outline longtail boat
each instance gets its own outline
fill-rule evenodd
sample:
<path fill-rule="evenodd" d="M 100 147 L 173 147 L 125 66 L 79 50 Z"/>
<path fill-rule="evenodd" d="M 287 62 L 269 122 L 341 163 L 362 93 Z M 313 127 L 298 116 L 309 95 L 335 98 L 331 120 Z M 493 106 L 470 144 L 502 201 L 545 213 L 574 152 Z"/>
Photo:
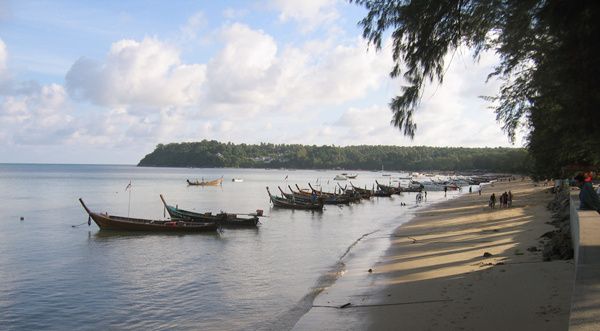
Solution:
<path fill-rule="evenodd" d="M 132 218 L 92 212 L 91 212 L 80 197 L 79 201 L 89 216 L 98 226 L 102 230 L 140 231 L 155 232 L 203 232 L 216 231 L 218 228 L 218 224 L 214 222 L 191 222 L 179 220 L 155 220 Z"/>
<path fill-rule="evenodd" d="M 251 216 L 249 217 L 240 217 L 240 214 L 227 213 L 223 212 L 216 214 L 212 214 L 211 212 L 203 213 L 199 213 L 181 209 L 167 204 L 162 194 L 160 196 L 166 210 L 172 219 L 195 222 L 212 222 L 224 227 L 256 227 L 259 220 L 259 216 L 262 216 L 262 210 L 258 210 L 253 214 L 246 214 L 243 216 Z"/>
<path fill-rule="evenodd" d="M 355 187 L 351 181 L 350 183 L 352 187 L 356 192 L 360 194 L 360 196 L 364 199 L 368 199 L 373 195 L 374 191 L 375 190 L 370 190 L 365 188 Z"/>
<path fill-rule="evenodd" d="M 375 190 L 372 195 L 372 196 L 377 197 L 391 197 L 392 194 L 394 194 L 390 191 L 382 190 Z"/>
<path fill-rule="evenodd" d="M 208 181 L 203 181 L 205 180 L 200 181 L 196 180 L 192 181 L 188 179 L 186 179 L 188 185 L 197 186 L 215 186 L 222 185 L 223 179 L 223 177 L 221 177 L 216 179 Z"/>
<path fill-rule="evenodd" d="M 292 209 L 311 210 L 323 210 L 324 205 L 322 201 L 316 201 L 315 203 L 296 200 L 295 198 L 289 199 L 272 195 L 268 187 L 266 187 L 270 200 L 273 204 L 276 207 Z"/>
<path fill-rule="evenodd" d="M 344 195 L 348 196 L 353 197 L 357 200 L 359 200 L 365 198 L 361 193 L 352 187 L 351 189 L 348 189 L 346 184 L 343 188 L 338 182 L 338 185 L 341 191 Z M 371 196 L 369 194 L 369 196 L 367 198 Z"/>
<path fill-rule="evenodd" d="M 283 197 L 289 200 L 293 199 L 296 200 L 304 202 L 311 202 L 315 201 L 315 203 L 317 199 L 324 199 L 321 197 L 319 197 L 315 194 L 311 194 L 307 195 L 296 192 L 293 191 L 289 185 L 288 186 L 290 189 L 291 193 L 284 192 L 282 188 L 278 186 L 278 188 L 280 191 Z"/>
<path fill-rule="evenodd" d="M 419 192 L 423 191 L 423 186 L 421 185 L 414 185 L 412 184 L 407 187 L 399 187 L 400 192 Z"/>
<path fill-rule="evenodd" d="M 309 186 L 313 193 L 317 194 L 318 196 L 323 197 L 325 204 L 348 204 L 351 202 L 355 202 L 361 199 L 358 197 L 347 195 L 340 192 L 339 194 L 335 192 L 334 193 L 328 192 L 324 192 L 321 190 L 315 190 L 309 182 Z"/>
<path fill-rule="evenodd" d="M 377 185 L 379 190 L 386 192 L 390 192 L 392 194 L 398 194 L 400 193 L 400 189 L 397 187 L 385 185 L 378 183 L 377 179 L 376 181 L 375 181 Z"/>

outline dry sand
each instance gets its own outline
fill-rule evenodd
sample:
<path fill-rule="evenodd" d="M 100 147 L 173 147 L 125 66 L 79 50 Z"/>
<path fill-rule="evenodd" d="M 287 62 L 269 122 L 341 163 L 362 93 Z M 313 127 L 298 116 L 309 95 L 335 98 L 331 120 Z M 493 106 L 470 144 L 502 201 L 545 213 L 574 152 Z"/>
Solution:
<path fill-rule="evenodd" d="M 567 330 L 568 326 L 571 294 L 574 276 L 573 260 L 543 262 L 541 235 L 555 228 L 545 223 L 552 217 L 546 206 L 553 196 L 545 191 L 546 187 L 535 186 L 529 181 L 498 182 L 493 187 L 485 186 L 481 196 L 474 192 L 421 211 L 412 221 L 396 229 L 392 235 L 390 249 L 377 261 L 357 258 L 347 265 L 347 272 L 332 286 L 318 296 L 311 310 L 299 320 L 293 330 Z M 497 196 L 510 189 L 514 195 L 512 208 L 491 210 L 487 205 L 490 193 L 495 192 Z M 387 236 L 369 240 L 391 240 Z M 482 257 L 487 251 L 492 257 Z M 339 307 L 351 303 L 346 308 Z"/>

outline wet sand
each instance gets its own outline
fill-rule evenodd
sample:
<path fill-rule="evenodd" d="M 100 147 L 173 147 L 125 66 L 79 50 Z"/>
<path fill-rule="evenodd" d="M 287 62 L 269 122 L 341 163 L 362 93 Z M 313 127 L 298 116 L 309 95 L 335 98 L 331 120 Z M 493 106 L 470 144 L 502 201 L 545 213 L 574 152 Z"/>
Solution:
<path fill-rule="evenodd" d="M 545 223 L 552 218 L 546 206 L 553 196 L 545 192 L 546 187 L 536 187 L 530 181 L 497 182 L 494 187 L 484 186 L 481 197 L 475 192 L 433 206 L 419 212 L 413 220 L 394 230 L 391 236 L 374 237 L 368 240 L 387 240 L 392 242 L 385 254 L 375 261 L 359 257 L 352 259 L 347 265 L 345 274 L 316 298 L 311 310 L 298 321 L 293 330 L 567 330 L 568 326 L 571 294 L 574 276 L 573 260 L 544 262 L 542 257 L 543 241 L 539 236 L 555 228 Z M 491 210 L 487 205 L 490 193 L 498 195 L 510 189 L 513 193 L 513 207 Z M 492 255 L 484 258 L 484 252 Z"/>

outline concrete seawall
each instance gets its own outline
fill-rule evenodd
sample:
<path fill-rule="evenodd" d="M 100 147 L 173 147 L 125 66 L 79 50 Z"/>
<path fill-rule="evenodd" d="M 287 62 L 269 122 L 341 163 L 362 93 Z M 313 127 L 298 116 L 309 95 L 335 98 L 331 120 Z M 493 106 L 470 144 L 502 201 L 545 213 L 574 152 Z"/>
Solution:
<path fill-rule="evenodd" d="M 573 290 L 569 326 L 569 330 L 600 330 L 600 214 L 594 211 L 582 211 L 578 210 L 579 204 L 578 191 L 571 193 L 570 208 L 570 213 L 571 231 L 573 243 L 576 274 Z"/>

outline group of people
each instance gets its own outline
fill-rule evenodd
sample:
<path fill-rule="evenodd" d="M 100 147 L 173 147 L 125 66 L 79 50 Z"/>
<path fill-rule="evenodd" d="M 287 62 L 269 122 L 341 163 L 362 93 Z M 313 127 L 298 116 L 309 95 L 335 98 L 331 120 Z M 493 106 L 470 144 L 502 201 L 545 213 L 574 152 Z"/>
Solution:
<path fill-rule="evenodd" d="M 506 192 L 506 191 L 502 194 L 501 194 L 499 198 L 500 208 L 508 208 L 512 206 L 512 202 L 513 196 L 511 191 Z M 495 209 L 496 205 L 496 198 L 497 200 L 495 193 L 492 193 L 489 200 L 489 207 L 493 209 Z"/>

